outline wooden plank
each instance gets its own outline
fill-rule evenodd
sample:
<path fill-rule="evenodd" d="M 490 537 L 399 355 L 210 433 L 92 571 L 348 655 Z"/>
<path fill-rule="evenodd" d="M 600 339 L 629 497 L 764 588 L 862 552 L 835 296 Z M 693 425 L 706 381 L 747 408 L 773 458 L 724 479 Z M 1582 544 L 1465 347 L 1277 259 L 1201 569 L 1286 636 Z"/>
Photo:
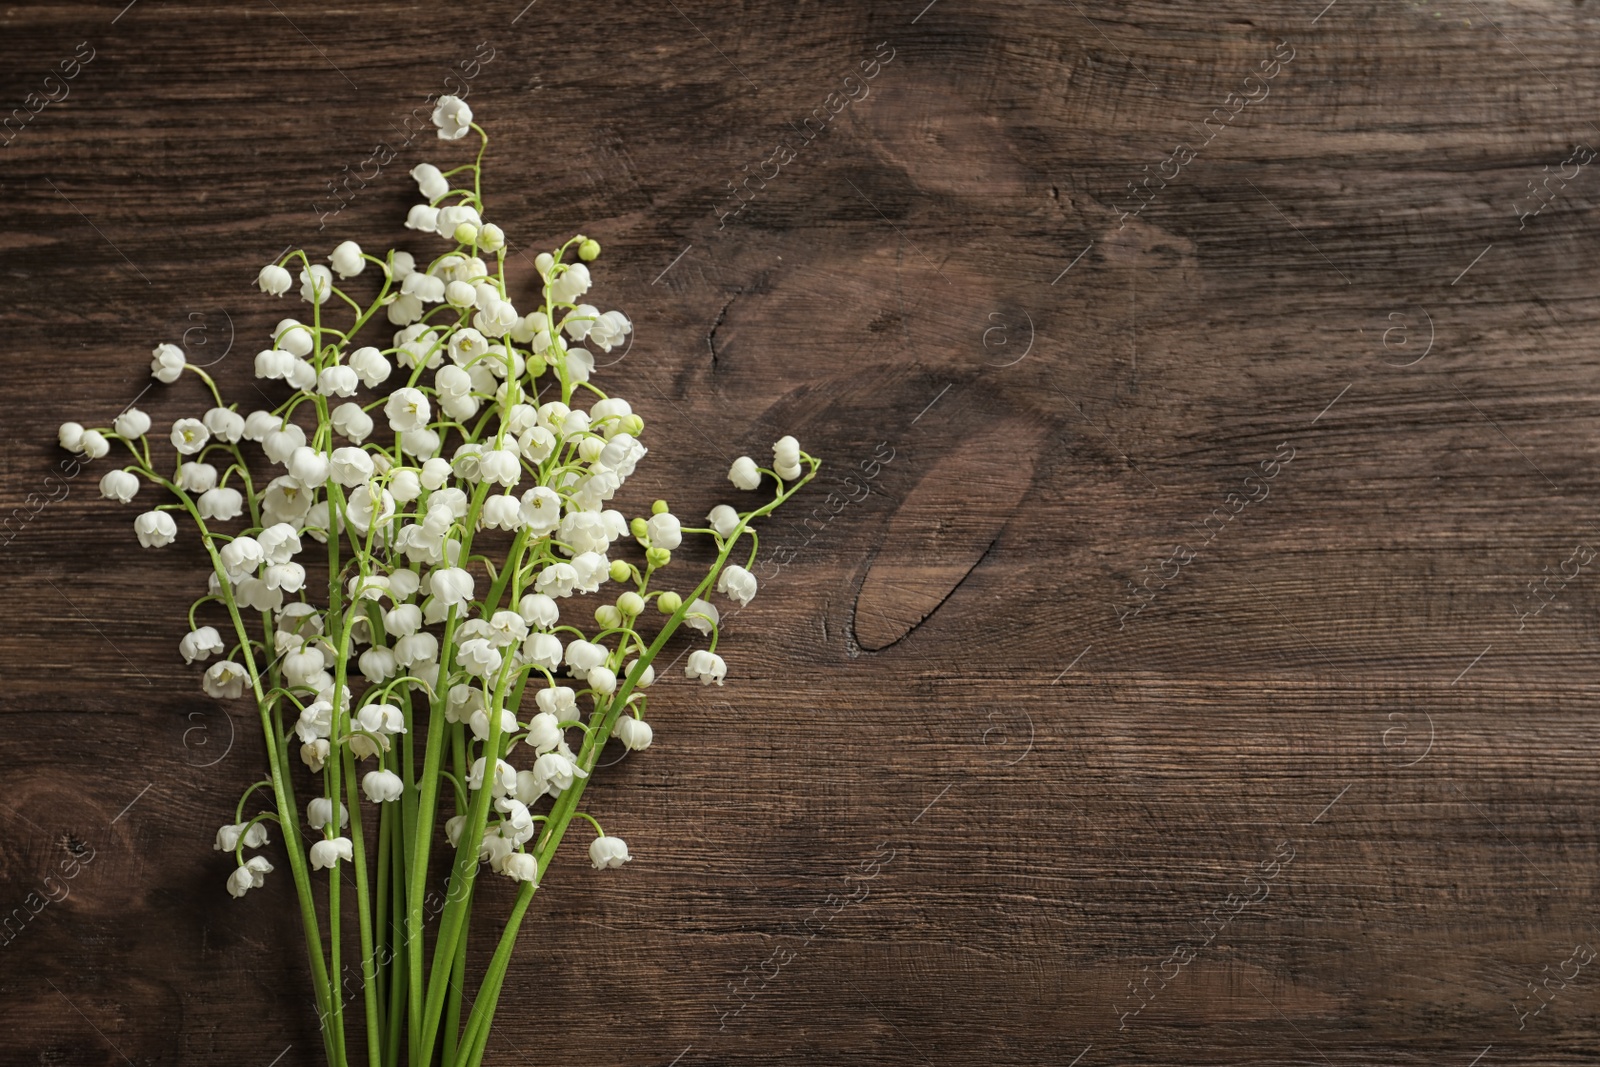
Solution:
<path fill-rule="evenodd" d="M 1573 946 L 1595 944 L 1595 575 L 1584 570 L 1535 615 L 1525 590 L 1596 537 L 1595 175 L 1546 182 L 1579 143 L 1594 145 L 1596 13 L 1585 3 L 1211 5 L 1089 2 L 572 6 L 514 3 L 431 14 L 403 6 L 175 5 L 18 5 L 2 15 L 0 101 L 18 109 L 66 59 L 89 55 L 64 98 L 0 137 L 8 377 L 0 534 L 0 912 L 16 916 L 0 959 L 4 1062 L 314 1064 L 318 1043 L 286 876 L 235 903 L 210 837 L 263 765 L 251 709 L 207 701 L 175 650 L 204 574 L 192 543 L 151 554 L 131 537 L 132 511 L 98 499 L 99 466 L 63 478 L 53 428 L 66 417 L 104 423 L 134 400 L 165 421 L 204 404 L 195 382 L 145 393 L 149 347 L 182 339 L 232 396 L 252 395 L 250 358 L 289 306 L 253 292 L 255 270 L 287 244 L 388 246 L 414 194 L 406 170 L 452 151 L 405 128 L 424 95 L 462 86 L 492 134 L 488 197 L 520 251 L 588 232 L 604 243 L 597 287 L 639 325 L 634 347 L 603 375 L 645 418 L 652 453 L 626 491 L 631 508 L 663 495 L 693 517 L 728 497 L 727 463 L 789 431 L 828 464 L 809 500 L 764 532 L 763 591 L 727 628 L 728 686 L 708 692 L 674 676 L 656 690 L 656 745 L 600 775 L 588 804 L 638 857 L 620 872 L 593 872 L 580 851 L 558 858 L 513 968 L 488 1062 L 573 1058 L 624 1064 L 1280 1064 L 1593 1062 L 1596 1010 Z M 807 141 L 802 124 L 875 59 L 868 90 Z M 785 138 L 794 160 L 748 185 Z M 380 140 L 398 155 L 373 173 Z"/>

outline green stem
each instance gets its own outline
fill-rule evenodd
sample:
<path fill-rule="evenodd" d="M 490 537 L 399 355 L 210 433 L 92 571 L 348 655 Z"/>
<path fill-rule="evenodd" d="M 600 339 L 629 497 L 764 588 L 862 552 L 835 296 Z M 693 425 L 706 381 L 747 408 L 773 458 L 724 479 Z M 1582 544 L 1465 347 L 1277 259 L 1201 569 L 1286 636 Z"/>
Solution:
<path fill-rule="evenodd" d="M 350 830 L 356 883 L 359 938 L 362 955 L 363 993 L 369 1067 L 382 1067 L 382 1028 L 379 1015 L 375 951 L 362 822 L 360 811 L 360 794 L 357 786 L 354 756 L 349 747 L 344 745 L 342 755 L 346 779 L 346 790 L 351 811 Z M 338 883 L 337 869 L 333 868 L 332 882 Z"/>
<path fill-rule="evenodd" d="M 248 635 L 224 567 L 213 542 L 211 534 L 191 497 L 172 482 L 157 478 L 165 487 L 180 499 L 198 528 L 220 584 L 224 602 L 243 647 L 243 653 L 256 698 L 268 756 L 270 776 L 280 819 L 280 826 L 300 909 L 303 928 L 313 972 L 313 984 L 321 1019 L 326 1020 L 336 1007 L 337 998 L 330 986 L 328 964 L 323 954 L 321 934 L 304 851 L 299 835 L 297 811 L 285 768 L 286 743 L 275 725 L 263 690 Z M 331 1032 L 324 1026 L 321 1030 L 329 1065 L 342 1064 L 342 1035 Z"/>

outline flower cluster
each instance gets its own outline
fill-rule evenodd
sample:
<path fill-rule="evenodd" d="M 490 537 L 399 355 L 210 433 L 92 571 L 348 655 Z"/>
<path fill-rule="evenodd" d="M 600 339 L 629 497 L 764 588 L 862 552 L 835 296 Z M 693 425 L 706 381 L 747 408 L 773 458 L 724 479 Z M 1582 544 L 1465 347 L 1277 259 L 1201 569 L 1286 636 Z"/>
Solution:
<path fill-rule="evenodd" d="M 181 540 L 175 516 L 190 519 L 213 565 L 207 591 L 194 602 L 179 652 L 212 698 L 256 700 L 268 742 L 271 775 L 248 792 L 214 846 L 235 856 L 227 890 L 242 897 L 274 869 L 264 856 L 243 854 L 268 843 L 265 821 L 279 823 L 303 899 L 310 892 L 306 872 L 352 863 L 363 886 L 375 835 L 408 923 L 426 871 L 429 827 L 439 828 L 459 857 L 451 878 L 469 888 L 479 863 L 532 889 L 574 815 L 577 798 L 610 736 L 634 752 L 654 739 L 646 714 L 656 654 L 682 623 L 710 639 L 687 656 L 686 677 L 721 686 L 729 668 L 716 650 L 721 620 L 713 595 L 743 606 L 755 595 L 753 519 L 768 513 L 814 476 L 819 464 L 787 436 L 775 443 L 770 468 L 741 456 L 728 477 L 742 491 L 774 484 L 772 498 L 749 507 L 719 504 L 700 526 L 688 526 L 660 499 L 631 519 L 615 500 L 646 453 L 641 416 L 593 383 L 594 355 L 625 343 L 633 327 L 625 314 L 589 302 L 599 243 L 581 235 L 537 257 L 538 291 L 514 294 L 505 281 L 506 234 L 485 216 L 481 164 L 487 140 L 463 102 L 444 97 L 433 115 L 443 140 L 482 135 L 477 161 L 445 172 L 425 162 L 411 171 L 422 197 L 404 223 L 433 248 L 372 254 L 344 240 L 320 263 L 298 250 L 260 269 L 258 288 L 272 298 L 295 292 L 305 309 L 278 322 L 253 364 L 260 389 L 285 397 L 272 407 L 242 412 L 173 344 L 152 351 L 151 376 L 169 384 L 192 372 L 209 390 L 211 405 L 156 431 L 151 416 L 130 408 L 109 427 L 61 426 L 60 445 L 99 459 L 119 441 L 133 460 L 100 479 L 104 497 L 131 504 L 149 483 L 163 498 L 133 520 L 139 544 L 156 548 Z M 717 557 L 704 577 L 675 590 L 662 582 L 687 534 L 709 537 Z M 632 856 L 595 821 L 594 867 L 617 868 Z M 295 754 L 314 784 L 302 816 L 290 774 Z M 243 809 L 255 789 L 269 789 L 276 807 L 246 819 Z M 747 567 L 727 562 L 743 537 L 751 538 Z M 442 932 L 438 952 L 464 951 L 464 940 Z M 426 1020 L 412 1042 L 432 1045 Z M 380 314 L 394 332 L 376 339 Z"/>

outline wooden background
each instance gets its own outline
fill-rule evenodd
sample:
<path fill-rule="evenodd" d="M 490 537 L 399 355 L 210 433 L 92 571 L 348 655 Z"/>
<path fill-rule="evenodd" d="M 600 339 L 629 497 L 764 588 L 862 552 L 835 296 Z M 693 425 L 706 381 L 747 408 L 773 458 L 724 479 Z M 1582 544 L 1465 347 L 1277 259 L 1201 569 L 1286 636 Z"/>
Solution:
<path fill-rule="evenodd" d="M 136 546 L 129 510 L 97 498 L 98 468 L 52 483 L 57 422 L 106 423 L 145 389 L 150 347 L 180 340 L 238 398 L 250 396 L 250 357 L 289 306 L 253 291 L 254 271 L 285 247 L 394 241 L 419 161 L 460 162 L 461 150 L 395 131 L 426 95 L 461 87 L 492 135 L 486 196 L 515 243 L 548 247 L 581 229 L 604 242 L 596 290 L 637 322 L 636 343 L 604 379 L 646 416 L 652 454 L 628 489 L 635 506 L 665 492 L 685 516 L 724 499 L 727 460 L 791 431 L 828 464 L 806 504 L 764 535 L 763 593 L 726 632 L 727 688 L 672 682 L 654 710 L 657 744 L 601 776 L 590 805 L 638 858 L 601 876 L 575 848 L 556 863 L 512 972 L 489 1062 L 631 1064 L 1571 1064 L 1600 1062 L 1597 880 L 1595 496 L 1600 370 L 1594 339 L 1599 177 L 1590 171 L 1600 6 L 1564 0 L 1113 3 L 1106 0 L 399 5 L 17 3 L 0 10 L 0 111 L 19 107 L 74 52 L 95 57 L 0 150 L 5 359 L 0 546 L 0 908 L 17 909 L 73 856 L 78 876 L 0 949 L 0 1062 L 24 1064 L 314 1064 L 319 1052 L 286 873 L 244 901 L 229 900 L 211 834 L 264 762 L 248 708 L 211 703 L 175 654 L 185 606 L 205 581 L 192 543 L 157 554 Z M 893 59 L 736 217 L 730 195 L 880 46 Z M 188 380 L 140 400 L 159 422 L 200 410 Z M 1245 80 L 1276 52 L 1292 56 L 1268 83 Z M 1128 185 L 1161 172 L 1142 211 Z"/>

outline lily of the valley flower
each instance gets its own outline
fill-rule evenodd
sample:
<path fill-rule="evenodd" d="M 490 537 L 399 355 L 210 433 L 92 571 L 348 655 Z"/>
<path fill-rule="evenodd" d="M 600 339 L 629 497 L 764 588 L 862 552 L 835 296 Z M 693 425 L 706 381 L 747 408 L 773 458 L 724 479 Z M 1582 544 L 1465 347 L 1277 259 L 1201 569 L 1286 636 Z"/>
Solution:
<path fill-rule="evenodd" d="M 257 856 L 251 858 L 235 869 L 229 877 L 227 884 L 228 891 L 233 898 L 242 898 L 251 889 L 260 888 L 264 885 L 265 875 L 273 871 L 273 866 L 265 857 Z"/>
<path fill-rule="evenodd" d="M 241 696 L 249 676 L 247 671 L 237 663 L 225 660 L 210 665 L 205 672 L 202 683 L 204 691 L 210 696 L 217 699 L 236 699 Z"/>
<path fill-rule="evenodd" d="M 290 273 L 280 265 L 274 264 L 268 264 L 261 269 L 258 276 L 258 285 L 262 292 L 269 295 L 280 296 L 287 292 L 291 286 L 292 280 Z"/>
<path fill-rule="evenodd" d="M 102 496 L 108 499 L 114 499 L 124 503 L 131 502 L 140 487 L 139 477 L 127 470 L 112 470 L 102 477 L 99 487 Z"/>
<path fill-rule="evenodd" d="M 620 837 L 600 836 L 592 840 L 589 851 L 594 869 L 618 868 L 632 859 L 625 842 Z"/>
<path fill-rule="evenodd" d="M 754 490 L 758 488 L 760 483 L 760 472 L 753 459 L 747 456 L 741 456 L 733 463 L 729 473 L 729 480 L 738 488 L 744 490 Z"/>
<path fill-rule="evenodd" d="M 310 852 L 312 870 L 329 869 L 335 868 L 341 860 L 349 862 L 353 860 L 353 846 L 349 838 L 341 836 L 315 842 L 312 846 Z"/>
<path fill-rule="evenodd" d="M 717 589 L 742 606 L 747 605 L 757 592 L 757 583 L 755 577 L 749 570 L 737 565 L 727 565 L 719 575 Z"/>
<path fill-rule="evenodd" d="M 213 848 L 220 851 L 233 852 L 242 839 L 244 848 L 259 848 L 270 842 L 267 827 L 261 823 L 250 824 L 238 823 L 222 826 L 217 832 Z"/>
<path fill-rule="evenodd" d="M 322 830 L 332 821 L 333 801 L 326 797 L 317 797 L 310 800 L 307 805 L 306 820 L 309 827 L 314 830 Z M 349 811 L 341 802 L 339 806 L 341 828 L 349 824 Z"/>
<path fill-rule="evenodd" d="M 223 652 L 224 646 L 218 630 L 211 626 L 202 626 L 188 633 L 180 640 L 180 652 L 186 664 L 191 664 L 198 659 L 207 659 L 213 654 Z"/>
<path fill-rule="evenodd" d="M 99 429 L 69 420 L 56 431 L 61 446 L 91 461 L 117 450 L 112 471 L 95 471 L 103 497 L 141 504 L 134 535 L 147 548 L 171 544 L 187 521 L 185 556 L 211 564 L 176 643 L 210 698 L 256 700 L 270 766 L 214 833 L 213 849 L 232 853 L 226 889 L 235 899 L 262 885 L 274 862 L 244 849 L 289 849 L 301 914 L 327 916 L 313 951 L 392 944 L 394 931 L 374 919 L 374 884 L 401 901 L 423 902 L 438 866 L 411 862 L 417 844 L 441 830 L 469 867 L 473 856 L 530 892 L 574 817 L 609 736 L 631 754 L 653 747 L 648 702 L 663 698 L 652 659 L 699 632 L 711 644 L 687 655 L 687 677 L 720 686 L 726 674 L 710 580 L 681 572 L 705 559 L 665 500 L 636 512 L 635 472 L 646 459 L 645 422 L 626 399 L 604 392 L 596 356 L 629 345 L 635 324 L 592 292 L 600 243 L 582 234 L 533 258 L 537 280 L 508 269 L 517 248 L 488 216 L 482 154 L 411 170 L 422 199 L 405 217 L 414 250 L 368 249 L 348 239 L 261 265 L 253 283 L 267 296 L 297 295 L 309 307 L 256 334 L 253 364 L 261 409 L 227 403 L 205 366 L 189 367 L 183 346 L 161 343 L 150 353 L 151 376 L 169 385 L 194 370 L 186 397 L 211 396 L 202 408 L 177 409 L 181 396 L 124 409 Z M 757 589 L 742 543 L 747 527 L 789 497 L 817 463 L 789 436 L 775 442 L 770 470 L 743 456 L 727 472 L 740 489 L 776 488 L 771 503 L 714 507 L 707 517 L 717 598 L 747 604 Z M 388 948 L 318 976 L 317 1002 L 332 1006 L 348 972 L 369 979 L 361 996 L 406 985 Z M 446 960 L 467 932 L 454 918 L 501 909 L 454 876 L 447 920 L 420 932 Z M 404 995 L 395 1025 L 355 1039 L 385 1063 L 398 1057 L 390 1033 L 414 1044 L 449 1020 L 412 1018 Z M 446 95 L 433 108 L 442 141 L 480 133 L 462 99 Z M 596 825 L 589 858 L 597 869 L 630 863 L 627 845 Z M 376 1002 L 325 1020 L 335 1052 Z M 333 885 L 366 898 L 327 910 Z M 491 1004 L 500 991 L 493 970 L 474 995 Z M 308 884 L 306 868 L 329 872 L 329 886 Z M 408 927 L 414 912 L 376 911 Z M 373 871 L 337 868 L 375 858 Z"/>
<path fill-rule="evenodd" d="M 715 684 L 722 686 L 726 673 L 726 665 L 720 656 L 705 650 L 696 650 L 690 653 L 686 668 L 687 677 L 700 680 L 703 685 Z"/>
<path fill-rule="evenodd" d="M 653 730 L 648 723 L 629 714 L 623 714 L 618 719 L 613 733 L 628 751 L 639 751 L 648 748 L 653 740 Z"/>
<path fill-rule="evenodd" d="M 438 135 L 441 140 L 456 140 L 464 137 L 469 130 L 473 119 L 473 113 L 463 100 L 451 95 L 439 97 L 431 119 L 438 128 Z"/>
<path fill-rule="evenodd" d="M 156 345 L 152 352 L 151 371 L 153 377 L 165 384 L 170 384 L 178 380 L 186 363 L 186 358 L 183 350 L 169 343 Z"/>
<path fill-rule="evenodd" d="M 390 770 L 373 770 L 362 777 L 362 789 L 368 800 L 377 803 L 393 802 L 399 799 L 404 791 L 403 782 L 399 775 Z"/>
<path fill-rule="evenodd" d="M 142 548 L 161 547 L 172 543 L 176 538 L 177 530 L 175 520 L 165 511 L 149 511 L 137 516 L 134 525 L 135 531 Z"/>

